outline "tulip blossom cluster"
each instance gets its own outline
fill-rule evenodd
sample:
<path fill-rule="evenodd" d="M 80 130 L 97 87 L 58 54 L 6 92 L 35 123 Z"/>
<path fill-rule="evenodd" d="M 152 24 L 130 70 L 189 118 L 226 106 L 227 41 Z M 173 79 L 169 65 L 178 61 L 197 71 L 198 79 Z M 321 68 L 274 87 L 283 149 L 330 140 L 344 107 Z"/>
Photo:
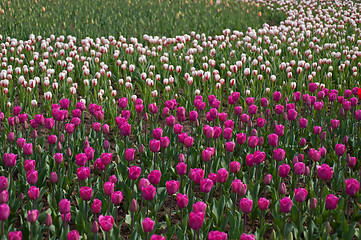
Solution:
<path fill-rule="evenodd" d="M 264 25 L 259 29 L 248 28 L 245 32 L 225 28 L 221 35 L 209 36 L 193 32 L 172 38 L 144 35 L 142 39 L 118 37 L 76 39 L 71 36 L 51 36 L 45 39 L 31 35 L 26 41 L 0 36 L 1 61 L 0 82 L 0 124 L 2 131 L 0 155 L 0 214 L 1 235 L 13 239 L 36 239 L 40 237 L 78 239 L 83 236 L 106 239 L 192 239 L 249 239 L 268 238 L 351 239 L 359 236 L 360 176 L 359 152 L 361 115 L 358 70 L 361 66 L 358 35 L 361 21 L 358 3 L 351 1 L 261 1 L 255 3 L 271 10 L 287 12 L 287 18 L 277 26 Z M 21 224 L 15 219 L 20 216 Z"/>

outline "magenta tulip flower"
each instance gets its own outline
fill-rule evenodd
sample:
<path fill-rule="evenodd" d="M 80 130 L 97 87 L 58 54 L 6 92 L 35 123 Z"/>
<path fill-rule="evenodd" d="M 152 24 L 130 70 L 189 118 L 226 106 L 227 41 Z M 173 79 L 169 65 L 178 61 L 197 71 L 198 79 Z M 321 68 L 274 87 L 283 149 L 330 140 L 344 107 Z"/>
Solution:
<path fill-rule="evenodd" d="M 306 189 L 304 188 L 297 188 L 294 190 L 295 194 L 295 200 L 300 203 L 305 201 L 307 197 L 308 193 Z"/>
<path fill-rule="evenodd" d="M 80 190 L 80 197 L 81 197 L 83 201 L 89 201 L 92 197 L 92 188 L 90 187 L 81 187 Z"/>
<path fill-rule="evenodd" d="M 22 238 L 22 232 L 20 231 L 12 231 L 14 232 L 9 232 L 8 237 L 9 240 L 21 240 Z"/>
<path fill-rule="evenodd" d="M 114 220 L 112 216 L 108 215 L 106 216 L 100 215 L 99 218 L 99 223 L 101 227 L 104 230 L 102 231 L 108 232 L 112 229 L 114 224 Z"/>
<path fill-rule="evenodd" d="M 169 180 L 171 181 L 167 181 L 166 184 L 166 188 L 169 195 L 173 195 L 174 194 L 178 191 L 179 185 L 179 181 L 173 180 Z"/>
<path fill-rule="evenodd" d="M 76 230 L 72 230 L 74 231 L 70 231 L 67 235 L 67 240 L 78 240 L 80 239 L 79 232 Z"/>
<path fill-rule="evenodd" d="M 148 217 L 144 219 L 142 223 L 143 230 L 145 233 L 152 232 L 154 228 L 154 224 L 155 222 L 149 218 Z"/>
<path fill-rule="evenodd" d="M 198 211 L 196 212 L 191 212 L 189 216 L 189 225 L 191 229 L 195 230 L 195 231 L 200 229 L 202 227 L 205 215 L 203 212 Z"/>
<path fill-rule="evenodd" d="M 242 198 L 240 202 L 240 208 L 242 211 L 242 212 L 246 214 L 251 212 L 252 211 L 253 201 L 247 198 Z"/>
<path fill-rule="evenodd" d="M 339 197 L 338 199 L 335 195 L 331 194 L 328 194 L 326 197 L 325 205 L 328 210 L 333 210 L 337 208 L 337 203 L 338 205 Z"/>
<path fill-rule="evenodd" d="M 284 198 L 280 200 L 280 211 L 283 213 L 289 213 L 291 210 L 293 204 L 292 200 L 288 197 L 284 197 Z"/>
<path fill-rule="evenodd" d="M 227 240 L 228 238 L 227 233 L 218 231 L 210 231 L 208 235 L 208 240 Z"/>
<path fill-rule="evenodd" d="M 61 214 L 66 214 L 70 212 L 70 201 L 67 199 L 62 199 L 59 203 L 59 210 Z"/>
<path fill-rule="evenodd" d="M 345 193 L 350 196 L 354 196 L 358 191 L 360 187 L 360 182 L 358 180 L 351 178 L 350 179 L 346 179 L 345 182 L 346 187 L 345 188 Z"/>

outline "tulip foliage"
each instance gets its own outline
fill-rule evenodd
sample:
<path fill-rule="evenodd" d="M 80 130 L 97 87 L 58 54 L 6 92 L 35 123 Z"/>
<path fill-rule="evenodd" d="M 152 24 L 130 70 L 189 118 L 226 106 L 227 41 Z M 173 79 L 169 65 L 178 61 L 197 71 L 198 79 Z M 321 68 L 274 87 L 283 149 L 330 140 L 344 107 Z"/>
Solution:
<path fill-rule="evenodd" d="M 22 40 L 0 35 L 1 62 L 0 83 L 0 144 L 0 239 L 39 239 L 43 236 L 49 239 L 194 239 L 347 239 L 360 238 L 361 203 L 360 198 L 360 151 L 361 91 L 358 80 L 361 53 L 359 49 L 360 16 L 358 3 L 351 1 L 256 1 L 248 1 L 240 6 L 286 13 L 285 20 L 274 26 L 265 24 L 258 29 L 249 28 L 245 31 L 225 29 L 220 35 L 191 32 L 173 38 L 145 35 L 139 38 L 109 37 L 78 39 L 72 36 L 31 36 Z M 185 5 L 203 4 L 206 8 L 223 10 L 236 2 L 188 1 Z"/>

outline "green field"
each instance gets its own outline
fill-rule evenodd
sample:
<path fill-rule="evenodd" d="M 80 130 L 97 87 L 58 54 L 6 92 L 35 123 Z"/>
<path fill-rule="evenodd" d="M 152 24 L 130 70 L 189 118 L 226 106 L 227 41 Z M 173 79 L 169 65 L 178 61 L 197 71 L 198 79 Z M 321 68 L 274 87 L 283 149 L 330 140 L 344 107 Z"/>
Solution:
<path fill-rule="evenodd" d="M 192 31 L 209 35 L 221 34 L 222 30 L 227 28 L 244 31 L 249 27 L 256 28 L 261 27 L 263 23 L 277 24 L 286 17 L 283 12 L 271 11 L 264 7 L 255 5 L 249 5 L 242 2 L 228 1 L 223 1 L 217 5 L 217 1 L 193 0 L 117 0 L 32 0 L 11 0 L 0 2 L 0 27 L 2 35 L 20 39 L 28 38 L 30 34 L 40 35 L 47 38 L 50 34 L 59 35 L 71 35 L 79 38 L 108 36 L 141 37 L 145 35 L 174 37 L 181 34 L 188 34 Z"/>

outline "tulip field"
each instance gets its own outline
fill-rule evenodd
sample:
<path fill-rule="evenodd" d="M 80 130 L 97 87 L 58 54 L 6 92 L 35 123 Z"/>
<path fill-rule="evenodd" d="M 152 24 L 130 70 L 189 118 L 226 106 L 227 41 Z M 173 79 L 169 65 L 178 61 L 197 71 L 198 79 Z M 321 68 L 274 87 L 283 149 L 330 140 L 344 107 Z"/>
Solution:
<path fill-rule="evenodd" d="M 321 0 L 257 0 L 252 1 L 170 0 L 128 0 L 122 4 L 109 0 L 94 0 L 95 8 L 87 1 L 25 1 L 16 0 L 0 2 L 0 158 L 0 239 L 59 239 L 63 240 L 92 239 L 168 240 L 303 239 L 361 239 L 360 157 L 361 151 L 361 94 L 359 70 L 361 66 L 361 1 Z"/>

